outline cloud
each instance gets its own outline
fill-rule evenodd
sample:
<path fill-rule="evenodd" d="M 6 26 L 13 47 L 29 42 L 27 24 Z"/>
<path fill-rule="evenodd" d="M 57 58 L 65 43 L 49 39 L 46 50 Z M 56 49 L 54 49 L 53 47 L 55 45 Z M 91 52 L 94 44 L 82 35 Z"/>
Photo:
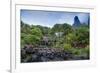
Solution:
<path fill-rule="evenodd" d="M 78 16 L 80 21 L 83 22 L 87 22 L 88 20 L 88 18 L 89 14 L 87 13 L 71 12 L 60 12 L 46 11 L 38 11 L 34 10 L 36 11 L 32 10 L 21 10 L 21 20 L 22 20 L 27 23 L 30 24 L 36 25 L 40 25 L 44 26 L 53 27 L 54 24 L 59 23 L 67 23 L 72 25 L 74 21 L 74 17 L 77 15 Z"/>

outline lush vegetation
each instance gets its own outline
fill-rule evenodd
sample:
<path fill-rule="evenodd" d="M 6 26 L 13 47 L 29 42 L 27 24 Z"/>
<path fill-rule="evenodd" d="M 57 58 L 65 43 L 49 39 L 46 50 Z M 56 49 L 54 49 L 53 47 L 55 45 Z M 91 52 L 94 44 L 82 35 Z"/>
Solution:
<path fill-rule="evenodd" d="M 76 56 L 84 56 L 88 58 L 89 58 L 89 25 L 87 25 L 85 24 L 78 27 L 74 27 L 66 23 L 60 24 L 59 23 L 55 24 L 52 28 L 46 27 L 39 25 L 31 25 L 27 24 L 22 21 L 21 22 L 21 48 L 22 48 L 26 45 L 32 45 L 34 47 L 41 47 L 41 45 L 43 46 L 50 47 L 52 50 L 53 48 L 60 49 L 64 49 L 62 50 L 70 52 Z M 44 37 L 47 37 L 47 40 L 46 38 L 43 42 Z M 45 43 L 46 42 L 45 46 L 43 43 Z"/>

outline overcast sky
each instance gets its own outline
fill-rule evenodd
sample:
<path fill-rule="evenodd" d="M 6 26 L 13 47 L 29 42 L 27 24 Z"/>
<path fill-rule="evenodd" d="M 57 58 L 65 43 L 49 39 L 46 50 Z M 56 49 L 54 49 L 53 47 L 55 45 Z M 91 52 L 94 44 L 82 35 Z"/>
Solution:
<path fill-rule="evenodd" d="M 43 11 L 29 10 L 21 10 L 20 14 L 21 16 L 21 20 L 26 23 L 32 25 L 40 25 L 49 27 L 53 27 L 54 24 L 59 23 L 67 23 L 71 25 L 72 25 L 74 21 L 74 17 L 77 16 L 78 16 L 81 23 L 88 23 L 88 18 L 90 17 L 89 13 L 85 13 L 75 12 L 62 12 L 48 11 Z"/>

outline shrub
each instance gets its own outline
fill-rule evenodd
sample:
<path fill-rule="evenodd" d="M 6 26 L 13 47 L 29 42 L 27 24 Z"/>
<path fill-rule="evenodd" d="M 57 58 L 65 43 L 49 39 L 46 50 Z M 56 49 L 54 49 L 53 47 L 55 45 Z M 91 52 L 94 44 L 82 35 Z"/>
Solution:
<path fill-rule="evenodd" d="M 70 51 L 72 47 L 71 48 L 71 44 L 64 44 L 63 48 L 65 49 L 63 50 Z"/>

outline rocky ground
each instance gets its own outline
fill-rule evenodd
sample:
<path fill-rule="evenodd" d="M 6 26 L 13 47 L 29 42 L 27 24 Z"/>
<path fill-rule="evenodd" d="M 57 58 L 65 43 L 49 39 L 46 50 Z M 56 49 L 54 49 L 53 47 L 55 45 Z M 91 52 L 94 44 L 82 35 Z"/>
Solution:
<path fill-rule="evenodd" d="M 22 63 L 35 62 L 43 62 L 54 61 L 58 61 L 71 60 L 82 60 L 89 59 L 83 56 L 76 56 L 69 52 L 55 48 L 50 49 L 52 48 L 22 48 L 21 51 L 21 61 Z"/>

